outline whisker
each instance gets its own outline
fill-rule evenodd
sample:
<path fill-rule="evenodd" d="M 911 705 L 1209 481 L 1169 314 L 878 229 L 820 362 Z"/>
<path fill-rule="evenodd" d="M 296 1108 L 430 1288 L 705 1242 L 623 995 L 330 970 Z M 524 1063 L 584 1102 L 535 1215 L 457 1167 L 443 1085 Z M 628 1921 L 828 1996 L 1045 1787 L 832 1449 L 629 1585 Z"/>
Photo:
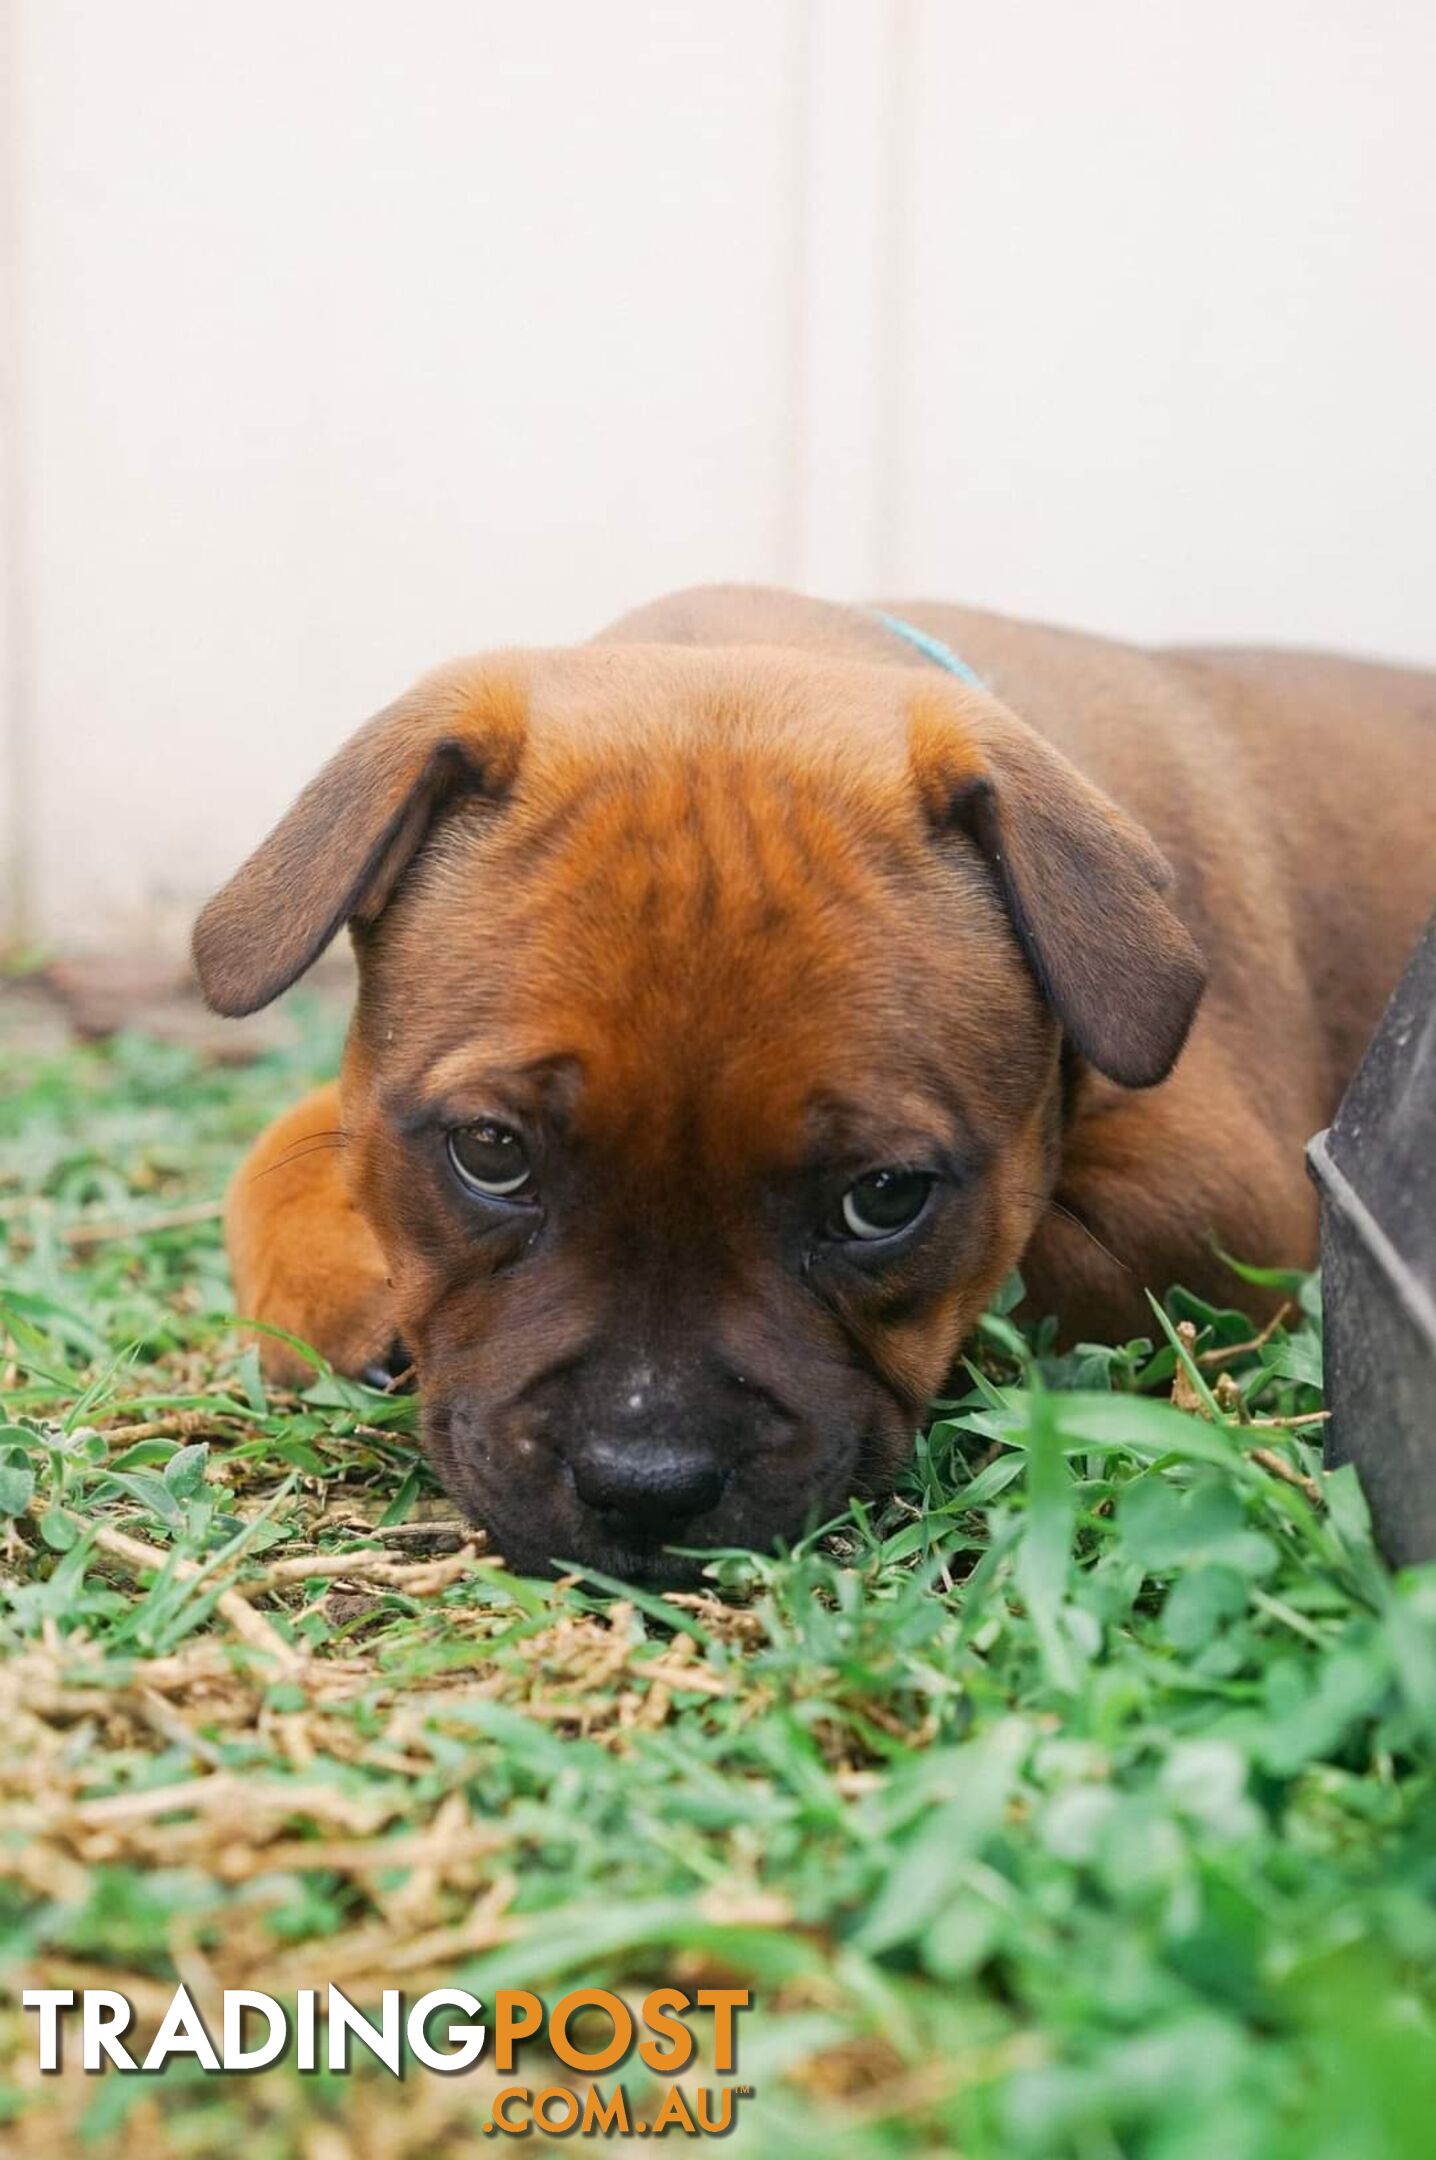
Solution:
<path fill-rule="evenodd" d="M 330 1149 L 342 1148 L 349 1143 L 350 1136 L 340 1128 L 304 1136 L 276 1161 L 257 1173 L 249 1182 L 256 1182 L 272 1173 L 301 1161 L 308 1155 Z"/>
<path fill-rule="evenodd" d="M 1051 1195 L 1029 1192 L 1024 1197 L 1040 1201 L 1045 1199 L 1046 1205 L 1063 1216 L 1085 1235 L 1112 1264 L 1126 1274 L 1133 1275 L 1135 1271 L 1130 1264 L 1120 1258 L 1073 1208 Z"/>

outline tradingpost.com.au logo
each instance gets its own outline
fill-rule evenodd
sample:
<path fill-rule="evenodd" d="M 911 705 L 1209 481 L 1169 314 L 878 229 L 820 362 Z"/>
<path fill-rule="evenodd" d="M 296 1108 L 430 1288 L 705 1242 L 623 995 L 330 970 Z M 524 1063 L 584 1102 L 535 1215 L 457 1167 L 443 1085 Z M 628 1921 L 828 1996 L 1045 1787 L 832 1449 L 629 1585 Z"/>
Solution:
<path fill-rule="evenodd" d="M 712 2076 L 727 2079 L 737 2066 L 737 2017 L 750 2006 L 747 1989 L 662 1987 L 648 1992 L 636 2009 L 608 1989 L 575 1989 L 549 2006 L 530 1990 L 500 1990 L 493 1999 L 491 2032 L 480 1999 L 458 1988 L 433 1989 L 407 2006 L 400 1990 L 386 1990 L 375 2022 L 332 1985 L 324 1993 L 325 2039 L 321 2049 L 319 1990 L 299 1990 L 293 2008 L 252 1988 L 223 1990 L 218 2045 L 185 1987 L 179 1986 L 143 2055 L 124 2045 L 133 2012 L 124 1994 L 110 1990 L 26 1989 L 22 2008 L 35 2014 L 39 2069 L 48 2074 L 61 2070 L 66 2046 L 78 2043 L 86 2073 L 161 2074 L 173 2057 L 194 2058 L 205 2072 L 264 2071 L 291 2059 L 296 2070 L 348 2073 L 354 2048 L 363 2049 L 395 2076 L 404 2075 L 408 2059 L 439 2075 L 471 2071 L 484 2062 L 501 2078 L 516 2074 L 521 2047 L 543 2045 L 557 2062 L 591 2081 L 628 2063 L 645 2071 L 641 2114 L 622 2080 L 578 2091 L 565 2084 L 504 2083 L 493 2093 L 485 2134 L 716 2135 L 730 2129 L 751 2088 L 730 2083 L 678 2084 L 697 2052 L 690 2021 L 697 2012 L 712 2017 Z M 600 2016 L 610 2021 L 606 2039 L 587 2032 Z M 580 2045 L 572 2033 L 577 2023 L 594 2044 Z"/>

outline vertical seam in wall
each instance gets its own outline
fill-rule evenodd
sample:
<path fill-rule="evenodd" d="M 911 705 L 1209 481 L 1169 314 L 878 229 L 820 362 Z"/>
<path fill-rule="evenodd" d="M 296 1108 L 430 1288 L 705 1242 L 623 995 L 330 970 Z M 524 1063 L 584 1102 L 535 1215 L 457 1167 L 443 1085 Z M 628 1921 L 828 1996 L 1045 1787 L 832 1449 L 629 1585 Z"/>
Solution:
<path fill-rule="evenodd" d="M 33 757 L 29 623 L 25 554 L 29 536 L 21 432 L 23 403 L 21 271 L 20 0 L 0 6 L 0 290 L 8 296 L 0 340 L 0 526 L 3 530 L 0 644 L 4 664 L 0 679 L 0 755 L 6 766 L 5 890 L 0 893 L 0 934 L 20 939 L 33 929 Z"/>
<path fill-rule="evenodd" d="M 788 0 L 788 172 L 783 309 L 784 353 L 782 476 L 777 555 L 779 582 L 800 587 L 803 583 L 808 508 L 807 395 L 810 326 L 809 283 L 811 273 L 809 221 L 811 203 L 813 18 L 814 0 Z"/>
<path fill-rule="evenodd" d="M 874 394 L 873 435 L 876 468 L 873 490 L 874 530 L 870 552 L 879 593 L 891 597 L 898 580 L 904 507 L 903 464 L 906 436 L 903 402 L 906 352 L 912 324 L 912 258 L 908 233 L 918 207 L 911 201 L 914 68 L 917 24 L 914 0 L 890 0 L 886 12 L 889 49 L 885 80 L 882 231 L 882 261 L 878 284 L 880 323 Z"/>

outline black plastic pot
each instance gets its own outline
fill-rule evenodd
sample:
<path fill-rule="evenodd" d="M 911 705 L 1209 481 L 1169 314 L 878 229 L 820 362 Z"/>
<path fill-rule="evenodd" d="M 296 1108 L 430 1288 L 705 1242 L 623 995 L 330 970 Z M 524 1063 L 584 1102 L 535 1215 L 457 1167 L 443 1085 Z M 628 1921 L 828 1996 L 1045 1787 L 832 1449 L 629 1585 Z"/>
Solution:
<path fill-rule="evenodd" d="M 1433 916 L 1329 1129 L 1310 1142 L 1307 1160 L 1321 1195 L 1321 1231 L 1328 1464 L 1355 1462 L 1385 1554 L 1397 1566 L 1436 1556 L 1436 920 Z"/>

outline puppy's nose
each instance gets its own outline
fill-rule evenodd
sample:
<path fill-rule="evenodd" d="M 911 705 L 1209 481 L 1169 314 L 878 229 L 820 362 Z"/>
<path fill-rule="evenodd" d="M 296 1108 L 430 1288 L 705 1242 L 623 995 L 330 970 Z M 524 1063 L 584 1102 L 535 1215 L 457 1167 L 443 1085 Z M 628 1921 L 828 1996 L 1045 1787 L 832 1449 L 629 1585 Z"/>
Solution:
<path fill-rule="evenodd" d="M 726 1483 L 726 1472 L 705 1452 L 639 1441 L 589 1441 L 572 1465 L 577 1492 L 584 1504 L 619 1530 L 651 1538 L 674 1534 L 686 1523 L 716 1507 Z"/>

